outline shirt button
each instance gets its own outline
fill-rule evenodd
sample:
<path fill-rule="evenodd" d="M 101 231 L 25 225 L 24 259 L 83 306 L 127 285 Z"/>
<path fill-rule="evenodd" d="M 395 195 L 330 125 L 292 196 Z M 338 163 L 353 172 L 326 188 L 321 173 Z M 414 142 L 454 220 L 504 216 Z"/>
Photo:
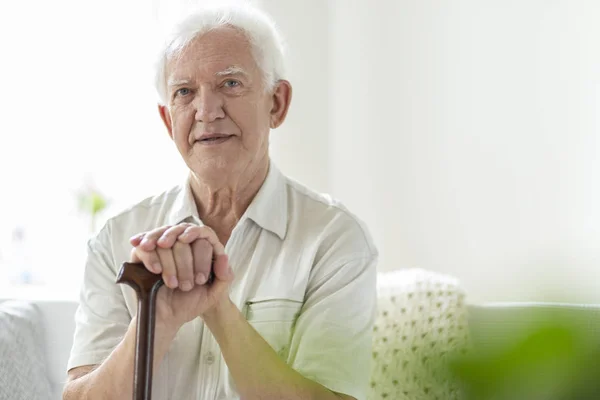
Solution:
<path fill-rule="evenodd" d="M 204 360 L 205 364 L 210 365 L 211 365 L 214 363 L 215 359 L 215 357 L 213 353 L 211 352 L 209 352 L 205 355 Z"/>

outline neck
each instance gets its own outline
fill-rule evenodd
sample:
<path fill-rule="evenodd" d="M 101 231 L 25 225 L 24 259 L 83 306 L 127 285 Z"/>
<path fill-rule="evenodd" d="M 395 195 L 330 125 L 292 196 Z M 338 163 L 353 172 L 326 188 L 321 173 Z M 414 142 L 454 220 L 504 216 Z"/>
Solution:
<path fill-rule="evenodd" d="M 204 179 L 198 174 L 192 173 L 190 183 L 200 219 L 215 231 L 222 244 L 226 244 L 233 229 L 250 204 L 265 180 L 269 169 L 269 160 L 267 159 L 255 167 L 246 169 L 238 175 L 227 177 L 224 182 L 218 183 Z"/>

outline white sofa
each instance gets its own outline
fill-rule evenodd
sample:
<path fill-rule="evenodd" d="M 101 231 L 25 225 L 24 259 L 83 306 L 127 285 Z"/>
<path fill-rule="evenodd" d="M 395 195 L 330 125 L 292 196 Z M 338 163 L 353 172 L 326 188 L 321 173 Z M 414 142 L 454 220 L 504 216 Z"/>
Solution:
<path fill-rule="evenodd" d="M 78 304 L 74 301 L 44 300 L 31 300 L 37 309 L 40 320 L 36 321 L 40 331 L 40 336 L 42 353 L 41 356 L 44 360 L 46 375 L 50 385 L 50 392 L 47 398 L 49 400 L 55 400 L 62 399 L 62 390 L 66 376 L 66 366 L 71 347 L 75 324 L 74 323 L 74 314 Z M 4 399 L 0 392 L 0 400 Z M 15 400 L 11 398 L 6 400 Z"/>
<path fill-rule="evenodd" d="M 441 399 L 448 400 L 460 397 L 458 390 L 444 375 L 431 369 L 427 360 L 431 357 L 441 357 L 453 350 L 460 350 L 469 339 L 481 345 L 496 343 L 498 338 L 510 337 L 512 333 L 526 329 L 530 321 L 531 310 L 571 309 L 588 329 L 600 334 L 600 306 L 517 303 L 465 305 L 465 296 L 456 280 L 450 277 L 419 270 L 405 270 L 390 274 L 380 275 L 379 286 L 379 301 L 380 307 L 374 341 L 374 358 L 370 400 L 378 399 L 397 400 Z M 51 392 L 47 398 L 51 400 L 61 399 L 62 388 L 66 377 L 66 367 L 74 330 L 74 315 L 77 305 L 74 301 L 59 301 L 35 300 L 34 303 L 40 314 L 39 328 L 43 332 L 41 336 L 46 373 L 50 382 Z"/>

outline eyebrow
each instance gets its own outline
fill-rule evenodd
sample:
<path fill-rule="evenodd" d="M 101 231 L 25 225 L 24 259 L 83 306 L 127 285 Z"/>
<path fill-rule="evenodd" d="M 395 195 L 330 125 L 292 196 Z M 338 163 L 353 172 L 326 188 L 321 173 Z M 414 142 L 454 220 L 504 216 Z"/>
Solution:
<path fill-rule="evenodd" d="M 239 75 L 248 76 L 248 73 L 242 68 L 238 66 L 231 66 L 221 71 L 215 72 L 215 76 L 219 77 L 233 75 Z"/>
<path fill-rule="evenodd" d="M 169 79 L 167 83 L 168 86 L 171 87 L 186 85 L 190 84 L 191 81 L 188 79 Z"/>
<path fill-rule="evenodd" d="M 249 75 L 244 69 L 238 66 L 231 66 L 221 71 L 216 72 L 214 75 L 218 77 L 230 76 L 235 75 L 241 75 L 247 78 Z M 167 87 L 173 87 L 189 85 L 192 81 L 188 79 L 176 79 L 170 78 L 167 83 Z"/>

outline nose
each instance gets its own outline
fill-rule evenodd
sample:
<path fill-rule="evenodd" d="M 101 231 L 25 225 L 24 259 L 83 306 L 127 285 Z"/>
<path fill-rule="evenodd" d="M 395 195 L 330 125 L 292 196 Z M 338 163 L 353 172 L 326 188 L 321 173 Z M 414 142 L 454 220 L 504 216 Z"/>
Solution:
<path fill-rule="evenodd" d="M 204 87 L 199 90 L 196 100 L 195 98 L 196 108 L 196 113 L 195 118 L 198 122 L 209 123 L 221 118 L 224 118 L 225 114 L 224 109 L 224 100 L 222 96 L 208 87 Z"/>

